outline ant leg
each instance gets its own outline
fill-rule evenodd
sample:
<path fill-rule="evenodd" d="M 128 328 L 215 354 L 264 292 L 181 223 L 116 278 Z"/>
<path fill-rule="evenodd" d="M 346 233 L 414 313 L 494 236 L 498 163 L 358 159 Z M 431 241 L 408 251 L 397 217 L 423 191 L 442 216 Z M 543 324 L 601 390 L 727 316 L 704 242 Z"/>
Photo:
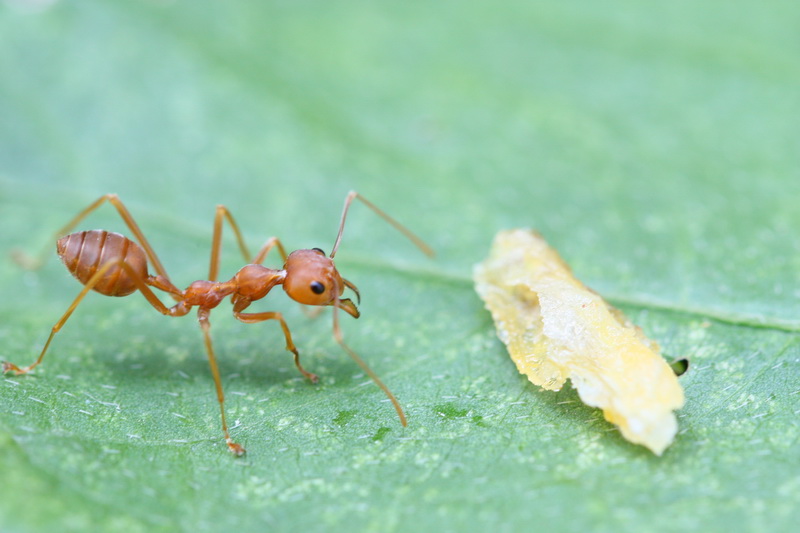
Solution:
<path fill-rule="evenodd" d="M 277 247 L 284 262 L 286 261 L 287 255 L 283 246 L 276 236 L 269 238 L 255 256 L 251 256 L 245 243 L 241 231 L 239 227 L 229 210 L 223 205 L 218 205 L 215 216 L 212 242 L 210 264 L 208 281 L 216 281 L 218 276 L 219 270 L 222 233 L 222 225 L 224 220 L 228 221 L 235 235 L 240 250 L 245 261 L 254 264 L 262 264 L 266 257 L 273 247 Z"/>
<path fill-rule="evenodd" d="M 308 379 L 313 383 L 317 383 L 319 379 L 317 375 L 307 371 L 303 367 L 300 362 L 298 350 L 294 344 L 288 327 L 281 313 L 277 312 L 242 313 L 234 310 L 234 317 L 245 323 L 251 324 L 268 320 L 278 320 L 282 328 L 286 342 L 286 349 L 290 351 L 294 354 L 294 361 L 296 366 L 302 375 Z"/>
<path fill-rule="evenodd" d="M 64 226 L 55 233 L 53 241 L 66 234 L 85 218 L 107 201 L 112 204 L 144 250 L 151 263 L 158 274 L 169 281 L 169 277 L 156 254 L 132 216 L 117 195 L 112 193 L 103 195 L 80 212 Z M 42 265 L 50 250 L 49 243 L 38 259 L 32 259 L 21 252 L 13 252 L 14 259 L 25 268 L 33 269 L 38 268 Z"/>
<path fill-rule="evenodd" d="M 301 309 L 306 316 L 310 319 L 316 319 L 325 311 L 326 307 L 324 306 L 317 306 L 310 310 L 309 310 L 307 306 L 301 304 Z"/>
<path fill-rule="evenodd" d="M 134 281 L 143 295 L 153 307 L 164 315 L 173 316 L 180 316 L 186 314 L 189 309 L 181 303 L 171 308 L 167 308 L 149 288 L 146 281 L 122 259 L 118 259 L 107 262 L 97 270 L 62 316 L 52 328 L 49 336 L 37 360 L 29 366 L 21 368 L 12 363 L 6 362 L 2 364 L 3 374 L 10 371 L 18 375 L 28 373 L 41 363 L 56 333 L 58 333 L 84 298 L 104 277 L 111 268 L 121 266 Z"/>
<path fill-rule="evenodd" d="M 278 238 L 273 236 L 268 239 L 250 263 L 257 264 L 262 264 L 273 247 L 277 247 L 284 263 L 286 262 L 288 256 L 281 242 Z M 302 311 L 308 318 L 316 318 L 325 308 L 318 308 L 312 311 L 308 311 L 305 305 L 299 304 Z"/>
<path fill-rule="evenodd" d="M 228 221 L 235 235 L 240 250 L 245 260 L 249 261 L 250 255 L 238 225 L 235 221 L 229 210 L 223 205 L 217 205 L 214 222 L 210 262 L 208 281 L 217 281 L 220 259 L 222 232 L 222 225 L 224 220 Z"/>
<path fill-rule="evenodd" d="M 258 264 L 262 264 L 266 257 L 273 247 L 277 247 L 280 254 L 284 262 L 287 260 L 287 254 L 280 240 L 276 237 L 270 237 L 265 243 L 250 263 Z"/>
<path fill-rule="evenodd" d="M 339 302 L 341 302 L 336 295 L 333 306 L 333 333 L 336 340 L 340 345 L 361 368 L 385 394 L 392 403 L 399 417 L 403 427 L 407 427 L 407 421 L 403 409 L 394 395 L 367 364 L 345 343 L 338 319 Z M 334 290 L 334 294 L 338 294 L 338 291 Z"/>
<path fill-rule="evenodd" d="M 212 374 L 215 384 L 220 409 L 222 428 L 229 450 L 236 456 L 240 456 L 245 453 L 245 449 L 231 439 L 226 421 L 224 406 L 224 394 L 221 382 L 220 374 L 210 335 L 209 309 L 201 308 L 198 312 L 198 318 L 204 338 L 207 353 Z"/>
<path fill-rule="evenodd" d="M 338 248 L 342 235 L 347 214 L 353 200 L 357 198 L 374 212 L 403 234 L 417 246 L 424 253 L 430 257 L 435 255 L 432 249 L 427 245 L 418 237 L 405 227 L 376 206 L 367 200 L 361 195 L 355 191 L 350 191 L 345 200 L 338 233 L 329 258 L 333 258 Z"/>

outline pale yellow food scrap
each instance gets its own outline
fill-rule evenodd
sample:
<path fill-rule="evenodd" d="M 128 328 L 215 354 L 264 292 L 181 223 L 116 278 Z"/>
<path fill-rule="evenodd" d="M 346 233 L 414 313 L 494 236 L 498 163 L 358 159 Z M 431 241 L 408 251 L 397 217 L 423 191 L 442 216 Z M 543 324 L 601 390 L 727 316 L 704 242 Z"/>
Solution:
<path fill-rule="evenodd" d="M 675 374 L 659 353 L 658 343 L 650 340 L 620 312 L 576 279 L 567 265 L 539 234 L 530 230 L 518 229 L 497 233 L 488 259 L 475 266 L 474 276 L 477 291 L 493 316 L 499 337 L 506 345 L 518 369 L 535 384 L 550 390 L 559 390 L 569 377 L 585 404 L 602 408 L 605 418 L 618 426 L 623 436 L 631 442 L 644 445 L 658 455 L 671 443 L 677 430 L 677 422 L 673 411 L 684 405 L 684 394 Z"/>

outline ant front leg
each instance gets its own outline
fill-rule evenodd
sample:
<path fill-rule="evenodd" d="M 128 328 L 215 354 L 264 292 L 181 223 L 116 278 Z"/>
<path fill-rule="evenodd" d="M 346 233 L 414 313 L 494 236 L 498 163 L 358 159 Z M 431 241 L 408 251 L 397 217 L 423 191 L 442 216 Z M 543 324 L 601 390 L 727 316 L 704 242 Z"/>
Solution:
<path fill-rule="evenodd" d="M 305 306 L 301 304 L 301 309 L 306 316 L 310 319 L 317 319 L 327 308 L 323 306 L 315 306 L 309 310 L 308 307 L 310 306 Z"/>
<path fill-rule="evenodd" d="M 263 264 L 268 254 L 276 246 L 285 264 L 288 256 L 281 242 L 278 238 L 273 236 L 268 239 L 253 259 L 251 263 L 258 264 Z M 308 307 L 300 303 L 300 307 L 303 313 L 308 317 L 312 319 L 316 318 L 324 311 L 324 307 L 318 307 L 310 311 L 306 308 Z"/>
<path fill-rule="evenodd" d="M 288 256 L 283 245 L 278 238 L 273 236 L 266 240 L 263 246 L 252 260 L 251 263 L 262 265 L 270 251 L 276 247 L 284 263 L 286 262 Z M 319 316 L 324 309 L 325 308 L 316 308 L 312 311 L 308 311 L 307 306 L 300 304 L 300 307 L 303 313 L 308 317 L 313 319 Z M 305 372 L 302 369 L 301 372 Z"/>
<path fill-rule="evenodd" d="M 255 264 L 262 264 L 273 247 L 277 247 L 283 261 L 285 262 L 288 256 L 281 242 L 278 238 L 273 236 L 268 239 L 256 255 L 251 262 Z"/>
<path fill-rule="evenodd" d="M 299 352 L 293 342 L 290 331 L 281 313 L 275 312 L 243 313 L 235 308 L 233 313 L 235 318 L 245 323 L 251 324 L 269 320 L 278 320 L 282 328 L 286 342 L 286 349 L 293 353 L 295 365 L 302 375 L 308 379 L 313 383 L 317 383 L 320 379 L 316 374 L 306 371 L 300 363 L 300 359 Z"/>

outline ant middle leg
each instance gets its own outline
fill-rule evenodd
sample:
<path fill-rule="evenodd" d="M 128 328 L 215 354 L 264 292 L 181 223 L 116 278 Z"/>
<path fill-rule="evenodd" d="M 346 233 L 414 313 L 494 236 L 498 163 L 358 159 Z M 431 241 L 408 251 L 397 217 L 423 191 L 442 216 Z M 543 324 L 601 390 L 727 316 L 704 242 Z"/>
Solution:
<path fill-rule="evenodd" d="M 295 365 L 302 375 L 308 379 L 313 383 L 317 383 L 320 379 L 316 374 L 306 371 L 301 364 L 299 352 L 293 342 L 289 328 L 280 312 L 269 312 L 245 313 L 234 311 L 235 318 L 245 323 L 251 324 L 269 320 L 277 320 L 279 321 L 285 337 L 287 350 L 293 353 Z"/>
<path fill-rule="evenodd" d="M 225 414 L 224 403 L 225 399 L 221 381 L 220 373 L 212 343 L 210 333 L 209 309 L 201 308 L 198 312 L 198 320 L 204 337 L 204 341 L 215 386 L 220 409 L 222 429 L 229 449 L 234 455 L 239 456 L 243 455 L 246 450 L 240 445 L 232 440 L 229 433 Z"/>

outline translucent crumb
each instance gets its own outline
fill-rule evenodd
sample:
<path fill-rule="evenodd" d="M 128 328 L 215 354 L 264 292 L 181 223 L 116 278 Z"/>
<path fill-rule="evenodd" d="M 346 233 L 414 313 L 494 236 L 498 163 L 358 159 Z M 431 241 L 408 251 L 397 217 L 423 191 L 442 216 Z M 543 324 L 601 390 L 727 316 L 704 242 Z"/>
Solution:
<path fill-rule="evenodd" d="M 558 390 L 570 378 L 582 401 L 588 405 L 602 408 L 605 418 L 618 426 L 623 436 L 630 441 L 647 447 L 659 456 L 671 442 L 677 431 L 677 422 L 673 411 L 684 405 L 683 391 L 672 369 L 660 355 L 658 344 L 649 339 L 618 310 L 614 308 L 574 277 L 569 267 L 538 233 L 524 229 L 501 231 L 495 238 L 489 257 L 474 268 L 475 287 L 493 317 L 499 338 L 505 343 L 517 368 L 535 384 L 549 390 Z"/>

